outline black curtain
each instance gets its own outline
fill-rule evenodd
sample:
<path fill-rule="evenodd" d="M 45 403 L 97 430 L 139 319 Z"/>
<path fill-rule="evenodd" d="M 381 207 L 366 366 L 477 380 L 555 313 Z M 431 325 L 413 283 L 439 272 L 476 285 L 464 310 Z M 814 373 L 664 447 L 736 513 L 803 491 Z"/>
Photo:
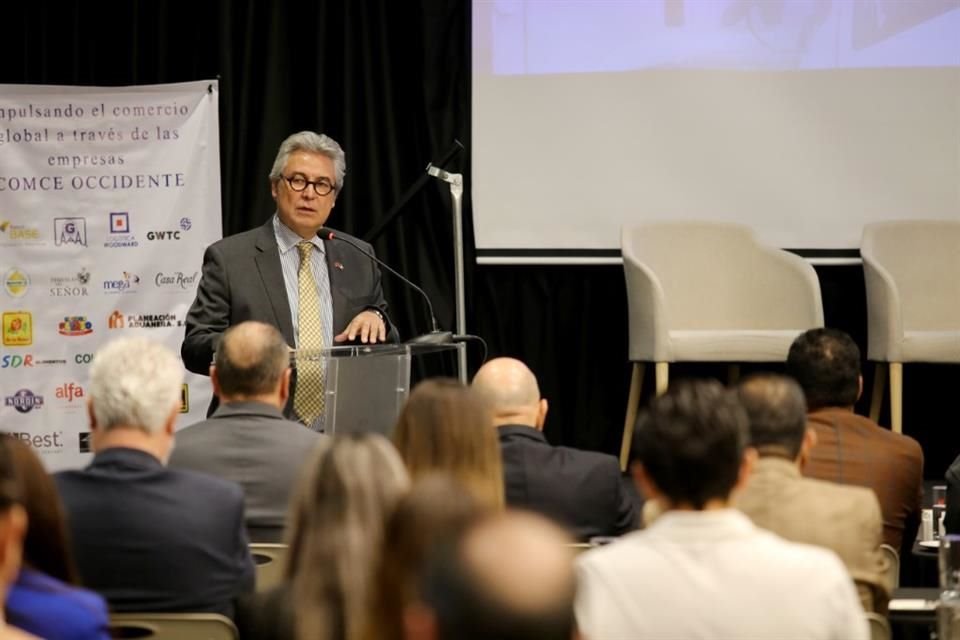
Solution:
<path fill-rule="evenodd" d="M 146 84 L 220 78 L 221 164 L 224 234 L 230 234 L 258 225 L 274 211 L 266 178 L 280 140 L 301 128 L 326 132 L 343 144 L 349 161 L 346 186 L 331 217 L 331 225 L 361 236 L 378 224 L 394 202 L 457 137 L 470 149 L 470 3 L 465 0 L 374 0 L 299 2 L 228 0 L 98 2 L 37 0 L 3 6 L 4 37 L 0 41 L 0 83 L 107 85 Z M 465 173 L 468 329 L 487 339 L 491 355 L 511 355 L 529 363 L 552 405 L 546 433 L 554 443 L 618 451 L 628 380 L 626 306 L 622 268 L 609 266 L 474 267 L 468 152 L 448 168 Z M 422 284 L 434 300 L 442 327 L 454 327 L 451 227 L 447 186 L 432 181 L 407 206 L 403 216 L 374 244 L 379 256 Z M 905 425 L 925 446 L 928 478 L 942 478 L 945 467 L 960 449 L 950 401 L 958 384 L 957 368 L 915 365 L 906 368 Z M 860 266 L 819 268 L 828 324 L 850 331 L 863 350 L 866 346 L 863 279 Z M 427 329 L 423 303 L 396 281 L 386 277 L 385 288 L 398 326 L 406 337 Z M 725 374 L 720 367 L 678 366 L 671 377 Z M 872 381 L 872 368 L 866 367 L 867 389 Z"/>

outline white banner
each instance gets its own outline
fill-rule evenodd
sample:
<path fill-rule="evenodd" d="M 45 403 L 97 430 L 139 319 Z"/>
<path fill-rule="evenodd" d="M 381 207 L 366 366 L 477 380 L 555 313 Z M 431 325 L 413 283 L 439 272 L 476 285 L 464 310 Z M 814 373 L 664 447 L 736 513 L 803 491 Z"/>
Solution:
<path fill-rule="evenodd" d="M 2 326 L 0 353 L 0 430 L 14 433 L 40 454 L 49 470 L 81 467 L 89 460 L 89 426 L 85 407 L 89 364 L 95 351 L 108 340 L 125 335 L 142 335 L 163 342 L 179 354 L 186 313 L 195 295 L 205 247 L 221 237 L 217 82 L 204 81 L 178 84 L 111 88 L 52 86 L 0 85 L 0 275 Z M 187 373 L 179 428 L 204 418 L 211 392 L 208 378 Z"/>

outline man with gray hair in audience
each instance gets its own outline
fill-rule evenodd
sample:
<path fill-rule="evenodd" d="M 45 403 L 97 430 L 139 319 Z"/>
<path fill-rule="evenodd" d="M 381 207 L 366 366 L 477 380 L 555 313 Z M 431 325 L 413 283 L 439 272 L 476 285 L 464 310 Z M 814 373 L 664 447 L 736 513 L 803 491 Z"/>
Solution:
<path fill-rule="evenodd" d="M 234 599 L 254 588 L 254 570 L 244 526 L 242 490 L 237 484 L 195 472 L 165 468 L 174 443 L 175 423 L 179 410 L 183 369 L 175 354 L 160 344 L 144 338 L 124 338 L 112 341 L 98 351 L 90 369 L 88 412 L 94 458 L 86 469 L 60 472 L 55 478 L 67 512 L 74 553 L 83 584 L 105 596 L 114 612 L 214 612 L 232 616 Z"/>
<path fill-rule="evenodd" d="M 749 420 L 750 443 L 759 456 L 748 484 L 736 497 L 735 505 L 758 526 L 792 541 L 816 545 L 833 550 L 841 558 L 856 584 L 865 610 L 885 613 L 890 589 L 885 577 L 887 562 L 880 549 L 882 541 L 882 520 L 879 502 L 872 490 L 802 477 L 801 470 L 816 440 L 816 432 L 807 425 L 806 404 L 801 387 L 790 378 L 772 373 L 749 377 L 738 386 L 738 395 Z"/>
<path fill-rule="evenodd" d="M 302 465 L 322 436 L 298 423 L 285 419 L 282 412 L 289 396 L 290 381 L 289 350 L 279 330 L 265 323 L 246 321 L 230 328 L 223 334 L 209 375 L 220 404 L 209 419 L 182 429 L 177 435 L 177 446 L 170 459 L 170 467 L 200 471 L 236 482 L 244 489 L 246 521 L 249 536 L 253 542 L 280 542 L 282 537 L 289 497 Z"/>

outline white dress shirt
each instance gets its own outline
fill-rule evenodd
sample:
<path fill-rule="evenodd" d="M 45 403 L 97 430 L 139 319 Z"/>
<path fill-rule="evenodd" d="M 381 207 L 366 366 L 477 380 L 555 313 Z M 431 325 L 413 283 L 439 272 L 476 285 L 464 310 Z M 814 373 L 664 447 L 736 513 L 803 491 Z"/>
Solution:
<path fill-rule="evenodd" d="M 589 640 L 696 639 L 722 640 L 785 639 L 820 640 L 867 640 L 870 632 L 854 586 L 838 557 L 826 549 L 788 542 L 756 527 L 742 514 L 732 509 L 712 511 L 665 512 L 646 530 L 633 533 L 610 545 L 584 553 L 578 560 L 578 589 L 576 612 L 581 631 Z"/>

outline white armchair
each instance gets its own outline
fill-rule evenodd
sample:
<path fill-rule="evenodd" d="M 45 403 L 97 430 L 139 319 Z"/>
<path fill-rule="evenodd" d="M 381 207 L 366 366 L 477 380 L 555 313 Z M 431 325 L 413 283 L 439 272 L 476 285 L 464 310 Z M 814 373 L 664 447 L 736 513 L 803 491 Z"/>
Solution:
<path fill-rule="evenodd" d="M 902 433 L 902 366 L 904 362 L 960 363 L 960 221 L 894 221 L 869 224 L 864 229 L 861 248 L 866 288 L 868 331 L 868 358 L 878 363 L 871 400 L 870 417 L 878 421 L 883 396 L 888 362 L 891 394 L 891 426 L 894 431 Z"/>
<path fill-rule="evenodd" d="M 645 224 L 622 228 L 621 245 L 626 281 L 629 318 L 629 358 L 633 364 L 621 452 L 621 465 L 625 468 L 638 407 L 645 362 L 655 362 L 656 392 L 663 393 L 668 385 L 669 362 L 784 362 L 792 341 L 804 330 L 824 326 L 819 280 L 813 268 L 799 256 L 758 244 L 748 227 L 712 222 L 668 222 Z"/>

